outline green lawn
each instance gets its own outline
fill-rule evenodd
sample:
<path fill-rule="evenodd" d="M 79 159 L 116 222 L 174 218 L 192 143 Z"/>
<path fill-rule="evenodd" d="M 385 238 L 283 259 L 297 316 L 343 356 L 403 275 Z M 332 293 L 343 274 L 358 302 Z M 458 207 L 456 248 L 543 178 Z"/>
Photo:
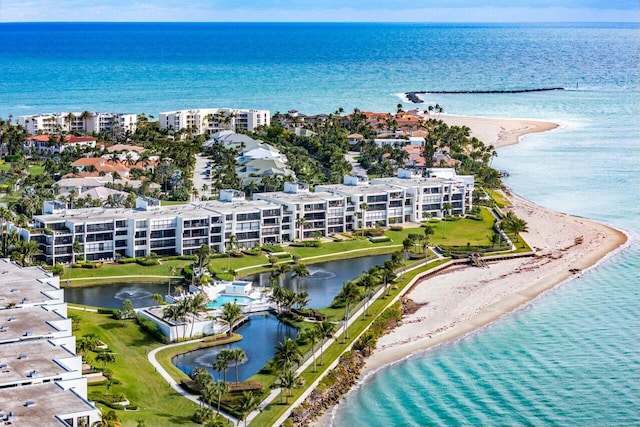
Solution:
<path fill-rule="evenodd" d="M 489 195 L 500 208 L 507 206 L 511 204 L 509 200 L 505 197 L 504 197 L 503 193 L 496 190 L 490 189 L 485 189 L 486 191 Z"/>
<path fill-rule="evenodd" d="M 494 233 L 493 228 L 494 219 L 491 213 L 488 209 L 484 208 L 481 211 L 482 221 L 467 219 L 462 219 L 455 221 L 440 221 L 436 223 L 429 223 L 434 229 L 434 233 L 430 239 L 430 243 L 434 245 L 455 246 L 465 246 L 469 244 L 473 246 L 491 246 L 492 241 L 492 237 Z"/>
<path fill-rule="evenodd" d="M 142 279 L 146 276 L 169 276 L 169 266 L 175 266 L 177 270 L 175 275 L 179 275 L 182 268 L 192 262 L 188 260 L 170 260 L 168 261 L 163 261 L 162 265 L 149 266 L 145 267 L 134 263 L 123 264 L 113 263 L 105 263 L 101 267 L 93 269 L 85 268 L 72 268 L 71 273 L 71 279 L 87 279 L 85 280 L 74 280 L 70 281 L 70 287 L 85 286 L 95 284 L 101 281 L 111 283 L 115 282 L 138 281 L 164 281 L 168 279 L 164 278 L 154 278 Z M 61 285 L 66 286 L 69 273 L 68 267 L 61 276 Z M 140 276 L 131 278 L 113 279 L 118 276 Z"/>
<path fill-rule="evenodd" d="M 95 333 L 115 353 L 116 363 L 109 366 L 113 373 L 113 377 L 122 383 L 111 385 L 110 394 L 123 393 L 132 405 L 138 406 L 139 410 L 134 412 L 117 410 L 117 414 L 125 426 L 136 426 L 138 419 L 143 419 L 148 426 L 180 425 L 189 426 L 198 426 L 189 419 L 198 406 L 174 391 L 154 369 L 147 359 L 147 353 L 162 344 L 142 332 L 134 321 L 130 320 L 123 322 L 112 319 L 110 315 L 106 315 L 75 310 L 70 310 L 70 314 L 77 315 L 80 319 L 80 329 L 73 334 L 79 337 L 88 333 Z M 89 393 L 97 390 L 104 391 L 106 386 L 89 386 Z"/>

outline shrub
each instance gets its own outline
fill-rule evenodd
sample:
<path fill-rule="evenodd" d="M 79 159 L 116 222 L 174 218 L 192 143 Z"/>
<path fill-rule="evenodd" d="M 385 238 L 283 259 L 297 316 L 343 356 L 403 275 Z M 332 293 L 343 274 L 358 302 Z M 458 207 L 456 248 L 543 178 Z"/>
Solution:
<path fill-rule="evenodd" d="M 104 308 L 100 307 L 98 308 L 97 309 L 97 313 L 100 314 L 108 314 L 113 315 L 116 309 L 108 308 Z"/>
<path fill-rule="evenodd" d="M 369 240 L 373 243 L 378 243 L 387 242 L 391 241 L 391 238 L 387 236 L 380 236 L 378 237 L 369 237 Z"/>
<path fill-rule="evenodd" d="M 239 383 L 229 383 L 229 391 L 233 393 L 240 392 L 248 391 L 255 392 L 261 392 L 263 388 L 262 384 L 256 381 L 244 381 Z"/>
<path fill-rule="evenodd" d="M 432 218 L 427 221 L 430 223 L 439 223 L 440 221 L 441 220 L 434 218 Z"/>
<path fill-rule="evenodd" d="M 244 257 L 244 253 L 240 251 L 236 250 L 230 252 L 232 257 L 239 258 Z"/>
<path fill-rule="evenodd" d="M 56 264 L 51 268 L 51 272 L 55 275 L 61 275 L 64 271 L 64 267 L 61 265 L 63 264 Z"/>
<path fill-rule="evenodd" d="M 260 255 L 261 251 L 261 249 L 259 248 L 254 248 L 250 249 L 246 249 L 242 251 L 245 254 L 251 256 L 255 256 Z"/>
<path fill-rule="evenodd" d="M 136 321 L 141 328 L 151 336 L 157 340 L 164 343 L 167 339 L 160 329 L 158 325 L 146 318 L 141 316 L 137 316 Z"/>
<path fill-rule="evenodd" d="M 262 250 L 266 251 L 267 252 L 282 252 L 284 251 L 281 245 L 265 245 L 263 247 L 262 245 Z"/>
<path fill-rule="evenodd" d="M 395 231 L 403 231 L 403 226 L 399 225 L 394 225 L 390 227 L 390 230 Z"/>
<path fill-rule="evenodd" d="M 136 262 L 136 259 L 134 258 L 119 258 L 117 262 L 121 264 L 127 264 Z"/>
<path fill-rule="evenodd" d="M 381 228 L 376 228 L 372 229 L 369 229 L 363 230 L 364 235 L 368 237 L 372 237 L 383 236 L 384 234 L 384 230 Z"/>
<path fill-rule="evenodd" d="M 135 261 L 138 264 L 142 266 L 154 266 L 159 264 L 157 263 L 159 263 L 157 258 L 136 258 Z"/>

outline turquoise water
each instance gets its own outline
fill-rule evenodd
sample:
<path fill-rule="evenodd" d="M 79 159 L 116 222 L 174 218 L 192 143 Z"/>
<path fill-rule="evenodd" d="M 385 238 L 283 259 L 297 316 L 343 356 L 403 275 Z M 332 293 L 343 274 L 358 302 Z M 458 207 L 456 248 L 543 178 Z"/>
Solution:
<path fill-rule="evenodd" d="M 596 24 L 549 25 L 289 24 L 0 24 L 0 116 L 72 109 L 119 110 L 152 114 L 175 108 L 214 106 L 262 108 L 283 112 L 295 108 L 306 113 L 329 112 L 338 108 L 395 111 L 399 92 L 414 90 L 512 89 L 562 85 L 566 91 L 509 95 L 429 95 L 426 101 L 443 105 L 448 113 L 500 117 L 536 118 L 560 122 L 561 128 L 550 133 L 525 137 L 524 143 L 501 150 L 493 165 L 511 172 L 506 184 L 519 194 L 543 206 L 605 222 L 628 231 L 632 240 L 627 248 L 583 276 L 549 292 L 520 311 L 464 339 L 416 356 L 380 371 L 347 396 L 334 415 L 335 426 L 398 425 L 640 425 L 639 299 L 640 135 L 638 25 Z"/>
<path fill-rule="evenodd" d="M 256 301 L 252 298 L 244 296 L 220 295 L 212 301 L 206 304 L 207 308 L 218 308 L 222 306 L 227 303 L 235 303 L 241 306 L 250 304 Z"/>

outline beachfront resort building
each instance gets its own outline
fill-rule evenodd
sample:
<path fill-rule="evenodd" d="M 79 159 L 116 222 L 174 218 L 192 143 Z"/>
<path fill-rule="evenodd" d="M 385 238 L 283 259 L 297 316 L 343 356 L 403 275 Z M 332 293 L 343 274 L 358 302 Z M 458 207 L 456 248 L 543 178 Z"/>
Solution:
<path fill-rule="evenodd" d="M 37 258 L 49 264 L 70 262 L 78 258 L 95 261 L 114 259 L 118 257 L 146 257 L 154 253 L 158 255 L 193 255 L 204 244 L 221 253 L 230 249 L 232 239 L 237 248 L 289 242 L 379 226 L 383 227 L 404 222 L 418 222 L 449 214 L 463 214 L 472 208 L 473 176 L 456 176 L 453 169 L 432 170 L 433 177 L 415 176 L 410 170 L 400 169 L 397 177 L 373 179 L 370 183 L 363 177 L 347 176 L 342 185 L 318 185 L 313 192 L 303 183 L 285 183 L 284 191 L 253 193 L 253 200 L 247 200 L 243 192 L 235 190 L 221 190 L 219 200 L 188 203 L 183 205 L 161 206 L 157 199 L 137 198 L 136 208 L 96 208 L 68 209 L 66 204 L 56 201 L 45 202 L 42 215 L 34 216 L 32 227 L 20 228 L 10 225 L 23 239 L 37 241 L 41 251 Z M 73 241 L 81 242 L 81 253 L 73 253 Z"/>
<path fill-rule="evenodd" d="M 22 126 L 31 134 L 58 134 L 62 132 L 82 132 L 80 133 L 105 132 L 118 137 L 128 131 L 132 133 L 136 131 L 137 118 L 136 114 L 126 113 L 111 113 L 91 112 L 86 111 L 82 112 L 63 112 L 22 116 L 18 117 L 18 124 Z"/>
<path fill-rule="evenodd" d="M 100 420 L 100 412 L 87 398 L 87 379 L 82 376 L 82 359 L 76 352 L 76 342 L 72 332 L 72 323 L 67 314 L 67 308 L 59 282 L 59 277 L 38 267 L 21 267 L 7 259 L 0 259 L 0 424 L 21 426 L 44 426 L 55 425 L 73 427 L 88 427 Z"/>
<path fill-rule="evenodd" d="M 270 126 L 270 112 L 267 110 L 243 109 L 219 108 L 206 108 L 204 109 L 190 109 L 166 112 L 159 113 L 159 123 L 160 129 L 167 129 L 175 131 L 188 130 L 195 134 L 205 134 L 210 135 L 220 131 L 228 130 L 237 131 L 253 131 L 256 127 L 264 125 Z"/>

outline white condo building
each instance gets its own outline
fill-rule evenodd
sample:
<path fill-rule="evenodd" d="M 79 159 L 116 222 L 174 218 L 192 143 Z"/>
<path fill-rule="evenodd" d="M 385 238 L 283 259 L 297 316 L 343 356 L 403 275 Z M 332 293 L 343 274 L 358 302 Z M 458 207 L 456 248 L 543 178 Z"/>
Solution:
<path fill-rule="evenodd" d="M 398 177 L 373 179 L 370 183 L 363 177 L 347 176 L 341 185 L 320 185 L 312 192 L 306 184 L 286 182 L 284 191 L 276 192 L 254 193 L 253 200 L 246 200 L 244 192 L 234 190 L 221 190 L 219 200 L 164 206 L 156 199 L 138 198 L 136 208 L 96 208 L 68 209 L 64 203 L 53 201 L 45 202 L 42 215 L 34 216 L 32 227 L 20 228 L 10 225 L 10 229 L 18 231 L 22 239 L 37 241 L 41 252 L 36 258 L 49 264 L 71 262 L 75 256 L 88 260 L 110 260 L 119 257 L 146 257 L 154 253 L 158 255 L 193 255 L 204 243 L 220 254 L 228 249 L 231 235 L 236 236 L 239 247 L 251 247 L 268 244 L 277 244 L 379 226 L 383 227 L 406 222 L 419 222 L 448 214 L 462 214 L 472 209 L 473 176 L 456 176 L 453 170 L 439 170 L 433 173 L 444 177 L 425 177 L 412 175 L 410 171 L 400 169 Z M 73 241 L 81 242 L 83 253 L 73 254 Z"/>
<path fill-rule="evenodd" d="M 82 359 L 76 352 L 76 342 L 72 332 L 72 321 L 67 315 L 67 308 L 59 282 L 59 277 L 38 267 L 21 267 L 6 259 L 0 259 L 0 424 L 21 426 L 47 426 L 88 427 L 100 420 L 100 412 L 87 398 L 87 380 L 82 375 Z"/>
<path fill-rule="evenodd" d="M 18 124 L 22 126 L 31 134 L 45 133 L 46 134 L 56 134 L 63 131 L 88 133 L 95 132 L 105 132 L 120 135 L 127 131 L 132 132 L 136 131 L 137 118 L 136 114 L 126 113 L 112 113 L 90 112 L 86 111 L 84 112 L 63 112 L 22 116 L 18 117 Z"/>
<path fill-rule="evenodd" d="M 256 127 L 270 124 L 270 112 L 266 110 L 242 109 L 220 108 L 208 108 L 204 109 L 190 109 L 166 112 L 159 113 L 159 123 L 160 129 L 171 129 L 175 131 L 179 131 L 183 129 L 189 129 L 196 134 L 205 134 L 209 135 L 217 132 L 226 130 L 239 131 L 253 131 Z"/>

